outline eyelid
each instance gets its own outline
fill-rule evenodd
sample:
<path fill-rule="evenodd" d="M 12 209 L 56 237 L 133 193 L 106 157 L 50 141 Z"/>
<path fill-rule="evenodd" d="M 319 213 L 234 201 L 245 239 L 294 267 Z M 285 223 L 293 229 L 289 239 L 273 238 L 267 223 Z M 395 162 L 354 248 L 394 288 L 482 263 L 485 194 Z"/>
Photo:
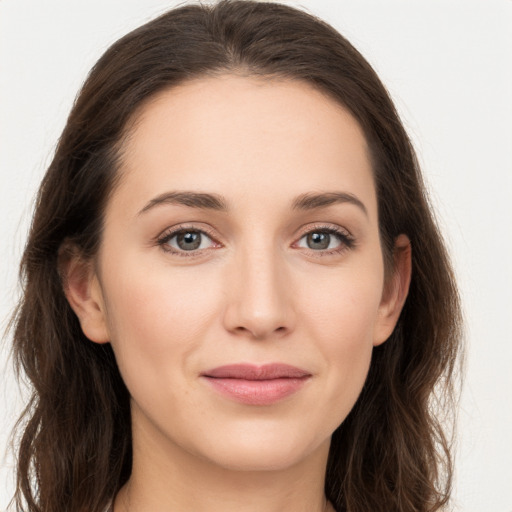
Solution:
<path fill-rule="evenodd" d="M 348 238 L 353 238 L 352 233 L 348 229 L 337 224 L 326 222 L 312 222 L 314 223 L 309 223 L 302 226 L 298 229 L 299 234 L 298 236 L 299 238 L 309 233 L 317 231 L 322 231 L 338 233 L 338 234 L 346 236 Z"/>
<path fill-rule="evenodd" d="M 193 224 L 181 224 L 167 228 L 154 239 L 154 243 L 160 246 L 164 252 L 180 256 L 189 257 L 196 257 L 204 254 L 204 252 L 214 248 L 222 247 L 222 244 L 218 241 L 216 236 L 210 228 L 206 227 L 199 227 Z M 170 240 L 180 233 L 187 232 L 198 232 L 210 239 L 215 246 L 207 248 L 189 251 L 180 250 L 165 244 Z"/>
<path fill-rule="evenodd" d="M 163 251 L 175 255 L 187 257 L 197 257 L 214 248 L 224 247 L 222 243 L 218 241 L 218 236 L 210 227 L 202 225 L 184 223 L 167 228 L 158 235 L 154 240 L 154 244 L 160 246 Z M 299 233 L 290 247 L 296 249 L 300 249 L 318 257 L 323 256 L 336 255 L 353 248 L 356 244 L 356 240 L 349 230 L 336 224 L 324 223 L 308 224 L 299 228 Z M 167 242 L 180 233 L 189 231 L 199 232 L 210 239 L 214 245 L 211 247 L 188 251 L 177 249 L 167 245 Z M 298 242 L 307 235 L 316 232 L 322 232 L 334 235 L 338 237 L 340 241 L 340 246 L 332 249 L 326 249 L 320 250 L 301 247 L 297 247 Z"/>
<path fill-rule="evenodd" d="M 313 224 L 309 224 L 300 228 L 300 234 L 293 243 L 291 247 L 307 251 L 315 256 L 322 256 L 339 254 L 347 250 L 354 248 L 356 244 L 356 239 L 349 230 L 336 224 L 324 223 L 315 223 Z M 341 243 L 340 247 L 332 249 L 318 250 L 300 247 L 297 247 L 298 242 L 307 235 L 315 232 L 322 232 L 332 234 L 339 237 Z"/>

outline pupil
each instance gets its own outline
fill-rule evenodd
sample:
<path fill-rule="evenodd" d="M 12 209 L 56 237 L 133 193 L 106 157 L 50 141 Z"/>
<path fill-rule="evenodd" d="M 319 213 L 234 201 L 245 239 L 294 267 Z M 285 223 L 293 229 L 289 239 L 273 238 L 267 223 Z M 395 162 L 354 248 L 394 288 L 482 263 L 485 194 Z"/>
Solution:
<path fill-rule="evenodd" d="M 326 233 L 321 233 L 315 232 L 317 233 L 312 233 L 307 236 L 308 247 L 312 249 L 327 249 L 329 245 L 330 241 L 330 235 Z"/>
<path fill-rule="evenodd" d="M 194 232 L 187 232 L 185 233 L 178 234 L 177 239 L 177 243 L 179 247 L 183 250 L 192 250 L 196 249 L 200 246 L 201 242 L 201 237 L 200 233 Z"/>

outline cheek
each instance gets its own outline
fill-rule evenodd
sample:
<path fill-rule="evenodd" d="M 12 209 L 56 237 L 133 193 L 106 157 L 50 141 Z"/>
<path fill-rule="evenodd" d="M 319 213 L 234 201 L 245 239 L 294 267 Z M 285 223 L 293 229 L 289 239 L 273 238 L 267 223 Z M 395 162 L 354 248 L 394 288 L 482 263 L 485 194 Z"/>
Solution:
<path fill-rule="evenodd" d="M 111 272 L 105 283 L 108 324 L 112 343 L 121 372 L 128 381 L 134 376 L 142 381 L 142 372 L 152 375 L 151 379 L 161 377 L 175 369 L 187 360 L 187 354 L 193 353 L 214 321 L 219 300 L 217 287 L 207 282 L 201 272 L 189 272 L 177 271 L 166 265 L 154 266 L 143 266 L 139 260 L 135 262 L 117 260 L 115 269 Z"/>
<path fill-rule="evenodd" d="M 348 350 L 355 350 L 363 344 L 373 344 L 373 332 L 378 316 L 382 293 L 383 279 L 383 274 L 377 261 L 376 265 L 367 265 L 359 269 L 351 268 L 333 269 L 332 273 L 321 276 L 312 279 L 296 292 L 296 296 L 300 297 L 301 316 L 310 320 L 310 328 L 315 330 L 313 339 L 325 340 L 326 348 L 330 351 L 343 350 L 343 346 Z"/>
<path fill-rule="evenodd" d="M 322 354 L 322 359 L 325 363 L 324 373 L 326 377 L 326 409 L 323 413 L 331 417 L 333 428 L 337 427 L 348 414 L 355 403 L 365 382 L 372 356 L 375 324 L 377 320 L 382 290 L 382 275 L 380 271 L 374 272 L 368 270 L 360 273 L 342 270 L 324 281 L 318 280 L 315 287 L 310 287 L 309 292 L 301 291 L 300 295 L 309 297 L 302 305 L 302 317 L 306 321 L 305 327 L 308 331 L 308 338 L 316 340 L 316 347 Z"/>

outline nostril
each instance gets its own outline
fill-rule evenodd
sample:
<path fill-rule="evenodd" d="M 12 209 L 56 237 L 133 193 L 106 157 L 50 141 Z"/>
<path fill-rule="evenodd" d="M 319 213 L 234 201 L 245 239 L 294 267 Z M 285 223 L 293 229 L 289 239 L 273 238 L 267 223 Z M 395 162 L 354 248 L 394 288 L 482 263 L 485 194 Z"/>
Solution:
<path fill-rule="evenodd" d="M 244 335 L 249 335 L 257 339 L 263 339 L 277 333 L 281 334 L 285 334 L 287 331 L 287 327 L 283 326 L 280 326 L 274 329 L 267 329 L 263 328 L 259 329 L 256 327 L 253 329 L 247 327 L 241 326 L 237 326 L 233 331 L 233 332 Z"/>

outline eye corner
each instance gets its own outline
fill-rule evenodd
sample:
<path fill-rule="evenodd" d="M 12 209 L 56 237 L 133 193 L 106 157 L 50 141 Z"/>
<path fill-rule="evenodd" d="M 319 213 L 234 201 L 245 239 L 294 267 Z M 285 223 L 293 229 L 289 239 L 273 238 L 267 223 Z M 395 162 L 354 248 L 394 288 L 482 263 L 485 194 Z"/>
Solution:
<path fill-rule="evenodd" d="M 209 232 L 210 230 L 192 225 L 186 225 L 180 224 L 180 225 L 168 228 L 155 238 L 155 245 L 159 247 L 165 253 L 182 257 L 198 257 L 205 254 L 206 251 L 223 247 L 223 246 L 213 234 Z M 185 235 L 195 235 L 187 239 Z M 176 239 L 174 243 L 170 242 Z M 182 246 L 187 244 L 188 247 Z M 183 238 L 180 239 L 180 234 Z M 205 243 L 209 246 L 204 246 Z"/>
<path fill-rule="evenodd" d="M 355 238 L 347 229 L 340 226 L 329 224 L 318 224 L 313 226 L 309 226 L 301 231 L 299 238 L 290 246 L 295 249 L 304 249 L 315 256 L 335 256 L 354 248 L 356 244 Z M 308 241 L 308 237 L 312 237 L 314 235 L 320 235 L 316 240 L 316 248 L 308 244 L 315 241 L 315 237 Z M 333 241 L 333 237 L 338 243 L 333 247 L 329 247 Z M 304 245 L 301 244 L 304 239 Z"/>

